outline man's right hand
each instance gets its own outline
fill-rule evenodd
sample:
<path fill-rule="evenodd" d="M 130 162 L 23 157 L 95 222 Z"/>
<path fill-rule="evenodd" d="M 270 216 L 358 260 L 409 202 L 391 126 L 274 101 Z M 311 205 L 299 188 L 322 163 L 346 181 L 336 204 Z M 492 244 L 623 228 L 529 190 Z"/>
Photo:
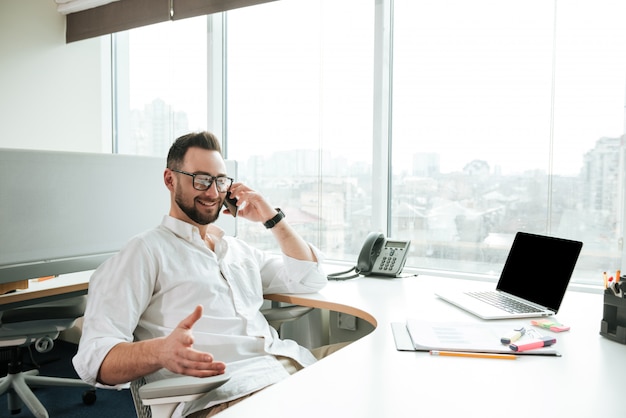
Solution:
<path fill-rule="evenodd" d="M 163 367 L 175 373 L 198 377 L 204 377 L 216 375 L 224 373 L 226 365 L 223 362 L 215 361 L 210 353 L 199 351 L 193 348 L 194 339 L 192 329 L 194 325 L 202 316 L 203 309 L 202 305 L 198 305 L 191 314 L 180 322 L 170 335 L 165 338 L 160 348 L 159 357 L 159 361 Z"/>

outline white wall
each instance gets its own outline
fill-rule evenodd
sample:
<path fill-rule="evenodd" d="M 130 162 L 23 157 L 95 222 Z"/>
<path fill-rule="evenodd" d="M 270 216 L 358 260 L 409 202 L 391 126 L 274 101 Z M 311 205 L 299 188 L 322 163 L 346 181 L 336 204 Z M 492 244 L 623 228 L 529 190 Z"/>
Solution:
<path fill-rule="evenodd" d="M 108 37 L 88 40 L 65 44 L 65 17 L 57 12 L 55 0 L 0 0 L 0 147 L 14 148 L 92 152 L 111 152 L 110 119 L 109 54 Z"/>

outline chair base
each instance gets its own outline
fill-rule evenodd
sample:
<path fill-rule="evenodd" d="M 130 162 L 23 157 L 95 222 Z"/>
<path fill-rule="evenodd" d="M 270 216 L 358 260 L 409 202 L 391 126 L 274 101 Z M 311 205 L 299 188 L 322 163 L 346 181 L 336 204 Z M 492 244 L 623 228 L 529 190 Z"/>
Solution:
<path fill-rule="evenodd" d="M 39 376 L 37 370 L 21 371 L 16 371 L 15 368 L 21 366 L 20 355 L 20 350 L 16 349 L 13 354 L 13 358 L 9 364 L 9 373 L 0 379 L 0 395 L 7 393 L 8 399 L 8 408 L 11 414 L 16 414 L 20 412 L 22 403 L 28 408 L 35 417 L 40 418 L 48 418 L 49 416 L 46 409 L 43 405 L 36 397 L 29 386 L 35 387 L 44 386 L 81 387 L 89 388 L 95 391 L 92 386 L 78 379 L 55 377 Z M 95 400 L 95 392 L 91 395 L 83 394 L 83 403 L 93 403 Z"/>

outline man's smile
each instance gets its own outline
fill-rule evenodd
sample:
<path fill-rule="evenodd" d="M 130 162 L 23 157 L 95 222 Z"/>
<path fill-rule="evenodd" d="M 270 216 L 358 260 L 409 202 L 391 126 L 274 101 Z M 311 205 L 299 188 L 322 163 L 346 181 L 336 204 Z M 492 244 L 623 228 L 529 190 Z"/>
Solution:
<path fill-rule="evenodd" d="M 196 202 L 201 206 L 209 208 L 213 207 L 220 204 L 220 201 L 218 200 L 206 200 L 198 198 L 196 198 Z"/>

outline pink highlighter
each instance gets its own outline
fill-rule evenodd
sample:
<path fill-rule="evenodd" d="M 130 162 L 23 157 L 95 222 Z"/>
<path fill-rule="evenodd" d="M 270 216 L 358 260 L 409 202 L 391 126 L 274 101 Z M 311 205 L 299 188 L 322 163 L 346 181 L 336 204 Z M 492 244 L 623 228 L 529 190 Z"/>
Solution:
<path fill-rule="evenodd" d="M 516 352 L 520 352 L 538 348 L 550 346 L 556 343 L 556 338 L 552 337 L 543 337 L 538 340 L 533 341 L 526 343 L 518 344 L 513 344 L 509 345 L 510 349 Z"/>

